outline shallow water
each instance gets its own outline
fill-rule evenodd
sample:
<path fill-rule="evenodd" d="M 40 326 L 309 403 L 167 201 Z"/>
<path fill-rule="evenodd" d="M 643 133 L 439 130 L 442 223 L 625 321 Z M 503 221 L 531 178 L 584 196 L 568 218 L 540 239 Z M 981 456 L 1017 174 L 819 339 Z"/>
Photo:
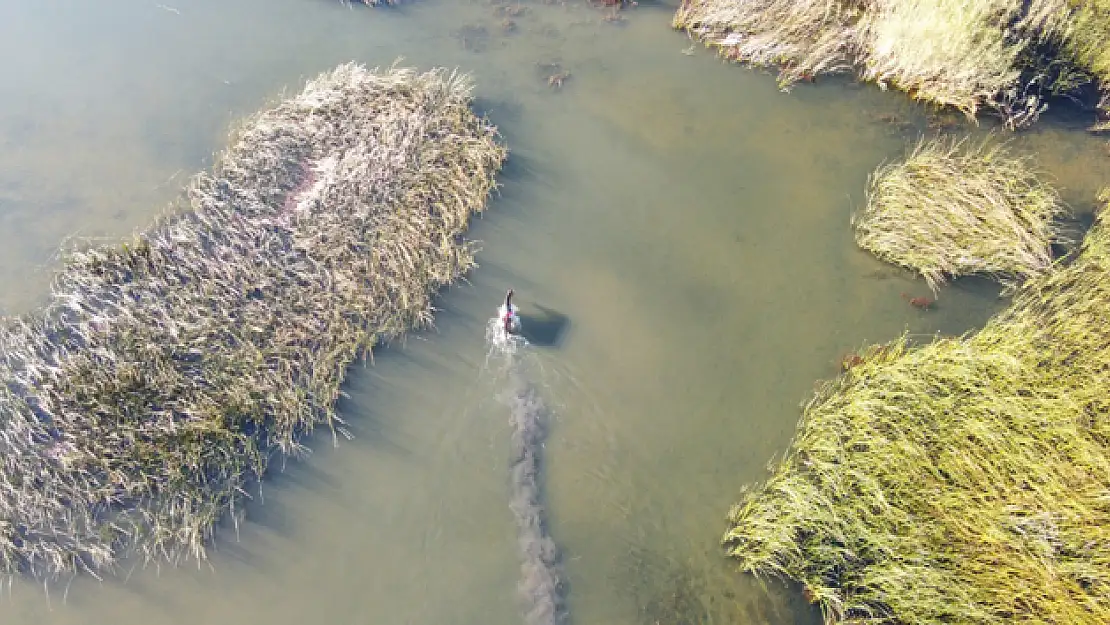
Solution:
<path fill-rule="evenodd" d="M 268 481 L 245 526 L 224 531 L 209 566 L 135 570 L 126 581 L 81 579 L 44 597 L 40 586 L 17 582 L 0 606 L 0 620 L 15 625 L 223 623 L 518 623 L 516 534 L 508 504 L 508 418 L 492 374 L 484 373 L 484 326 L 507 286 L 514 286 L 526 323 L 547 330 L 531 351 L 544 400 L 556 410 L 545 452 L 551 530 L 565 553 L 571 613 L 575 623 L 817 623 L 818 617 L 794 591 L 734 574 L 717 549 L 727 511 L 742 485 L 762 478 L 768 460 L 785 450 L 814 381 L 836 374 L 839 357 L 870 340 L 971 331 L 1004 303 L 990 284 L 965 279 L 944 290 L 935 312 L 908 308 L 900 293 L 925 294 L 925 285 L 879 263 L 853 247 L 848 219 L 874 166 L 900 155 L 926 126 L 924 110 L 899 95 L 829 79 L 779 94 L 771 76 L 723 64 L 668 27 L 672 6 L 644 2 L 617 25 L 583 3 L 522 3 L 514 32 L 504 32 L 496 5 L 424 0 L 393 9 L 350 8 L 328 0 L 271 0 L 89 3 L 45 0 L 33 3 L 0 2 L 4 78 L 0 86 L 0 310 L 30 311 L 46 294 L 55 251 L 69 235 L 118 238 L 146 225 L 225 141 L 228 124 L 339 62 L 457 66 L 475 75 L 480 106 L 502 129 L 512 150 L 500 195 L 472 231 L 485 245 L 470 283 L 444 293 L 436 329 L 377 354 L 374 366 L 352 370 L 342 410 L 357 438 L 334 447 L 325 435 L 313 442 L 314 456 Z M 1054 175 L 1077 212 L 1089 209 L 1099 184 L 1110 181 L 1110 160 L 1097 140 L 1051 122 L 1014 139 Z M 541 65 L 554 63 L 572 73 L 561 90 L 549 88 Z"/>

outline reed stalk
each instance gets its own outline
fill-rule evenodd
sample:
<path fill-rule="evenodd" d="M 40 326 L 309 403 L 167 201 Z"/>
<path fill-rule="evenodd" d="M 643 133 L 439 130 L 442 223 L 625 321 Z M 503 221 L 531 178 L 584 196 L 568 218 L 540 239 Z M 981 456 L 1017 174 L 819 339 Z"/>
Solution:
<path fill-rule="evenodd" d="M 145 561 L 202 558 L 216 522 L 229 513 L 239 515 L 247 486 L 264 474 L 272 457 L 304 455 L 303 436 L 323 424 L 336 436 L 347 434 L 335 407 L 346 366 L 375 346 L 432 322 L 431 295 L 473 267 L 473 247 L 461 238 L 471 215 L 483 209 L 506 152 L 493 127 L 470 112 L 471 84 L 468 76 L 437 70 L 425 73 L 394 67 L 382 72 L 347 63 L 308 82 L 303 91 L 242 122 L 211 171 L 194 177 L 180 205 L 124 245 L 73 250 L 66 258 L 45 311 L 0 322 L 0 521 L 0 573 L 52 578 L 69 573 L 107 569 L 133 553 Z"/>

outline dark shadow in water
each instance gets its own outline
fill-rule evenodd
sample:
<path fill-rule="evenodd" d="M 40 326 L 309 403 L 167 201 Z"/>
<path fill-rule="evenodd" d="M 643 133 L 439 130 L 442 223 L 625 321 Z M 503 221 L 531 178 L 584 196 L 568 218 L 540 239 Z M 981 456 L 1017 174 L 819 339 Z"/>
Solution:
<path fill-rule="evenodd" d="M 570 323 L 569 317 L 557 311 L 538 304 L 532 304 L 532 307 L 540 310 L 539 315 L 526 312 L 517 313 L 521 319 L 521 335 L 527 340 L 530 345 L 557 348 L 561 346 Z"/>
<path fill-rule="evenodd" d="M 542 186 L 545 190 L 554 190 L 558 187 L 556 183 L 541 176 L 541 169 L 536 159 L 526 154 L 519 152 L 511 152 L 505 161 L 498 175 L 499 188 L 490 207 L 490 213 L 501 214 L 509 207 L 520 209 L 527 205 L 521 199 L 529 199 L 537 194 L 537 190 Z M 522 195 L 521 191 L 526 191 L 528 195 Z M 510 135 L 507 141 L 512 140 Z"/>
<path fill-rule="evenodd" d="M 669 16 L 673 15 L 681 3 L 680 0 L 637 0 L 637 4 L 634 10 L 639 10 L 664 13 Z M 630 14 L 634 14 L 634 11 L 629 11 Z"/>
<path fill-rule="evenodd" d="M 1096 215 L 1097 206 L 1093 202 L 1091 206 L 1073 206 L 1074 215 L 1069 219 L 1063 220 L 1060 224 L 1061 236 L 1069 243 L 1065 244 L 1053 244 L 1052 249 L 1054 257 L 1065 258 L 1065 263 L 1080 251 L 1081 244 L 1089 230 L 1094 226 Z"/>
<path fill-rule="evenodd" d="M 1002 286 L 997 282 L 985 276 L 973 275 L 962 276 L 951 281 L 948 287 L 955 291 L 959 291 L 984 301 L 998 300 L 1002 291 Z"/>
<path fill-rule="evenodd" d="M 262 535 L 271 535 L 270 539 L 285 543 L 296 541 L 304 530 L 296 526 L 292 511 L 307 489 L 330 500 L 340 499 L 340 485 L 334 477 L 314 466 L 315 459 L 287 459 L 283 465 L 281 458 L 275 457 L 262 478 L 261 487 L 256 479 L 244 487 L 247 497 L 237 504 L 234 514 L 226 512 L 214 528 L 214 535 L 207 543 L 207 560 L 199 563 L 191 557 L 181 559 L 176 565 L 164 562 L 144 566 L 139 562 L 131 561 L 123 563 L 115 575 L 105 575 L 101 584 L 110 585 L 159 608 L 166 613 L 188 612 L 188 605 L 181 604 L 177 594 L 150 574 L 151 571 L 173 571 L 173 575 L 187 574 L 211 578 L 225 573 L 222 569 L 230 562 L 245 566 L 259 572 L 271 571 L 280 565 L 257 539 Z M 332 443 L 331 436 L 321 431 L 300 441 L 312 450 L 328 448 Z M 87 585 L 88 580 L 84 580 L 80 587 L 75 586 L 69 597 L 69 603 L 78 602 L 96 590 Z"/>
<path fill-rule="evenodd" d="M 299 442 L 312 451 L 307 458 L 283 457 L 275 453 L 261 481 L 253 481 L 244 488 L 249 497 L 238 505 L 239 527 L 244 536 L 241 541 L 233 517 L 227 513 L 217 526 L 209 554 L 216 559 L 228 558 L 258 570 L 266 570 L 276 565 L 258 548 L 253 548 L 249 536 L 253 527 L 284 541 L 297 540 L 304 529 L 297 527 L 292 510 L 307 491 L 335 502 L 343 502 L 342 482 L 320 466 L 327 466 L 329 455 L 338 448 L 365 447 L 377 452 L 384 450 L 405 455 L 411 453 L 390 435 L 388 426 L 370 401 L 360 400 L 381 395 L 378 386 L 389 384 L 388 380 L 372 375 L 359 362 L 349 368 L 342 388 L 350 397 L 341 397 L 337 405 L 337 412 L 344 423 L 338 425 L 351 435 L 350 439 L 324 425 L 318 425 L 310 436 L 302 436 Z M 409 359 L 401 349 L 385 348 L 375 353 L 376 360 L 389 360 L 392 366 L 414 366 L 397 360 Z"/>
<path fill-rule="evenodd" d="M 386 392 L 383 387 L 398 385 L 405 386 L 405 371 L 415 367 L 425 367 L 431 365 L 405 351 L 402 344 L 398 343 L 388 347 L 375 350 L 373 354 L 373 363 L 368 362 L 364 367 L 360 361 L 348 369 L 343 385 L 343 390 L 348 395 L 340 397 L 336 409 L 345 422 L 343 428 L 353 436 L 351 441 L 339 438 L 339 445 L 353 444 L 378 451 L 387 451 L 403 456 L 410 456 L 412 452 L 391 435 L 387 416 L 383 411 L 383 405 L 373 399 L 382 397 Z M 377 366 L 389 362 L 390 378 L 384 378 Z M 390 393 L 402 392 L 390 389 Z M 330 437 L 326 443 L 332 444 Z"/>
<path fill-rule="evenodd" d="M 488 311 L 491 316 L 502 302 L 507 288 L 513 288 L 517 293 L 516 297 L 528 307 L 528 294 L 540 291 L 540 284 L 520 274 L 510 266 L 491 261 L 483 263 L 471 278 L 471 283 L 475 286 L 478 293 L 485 294 L 490 300 L 491 305 L 482 308 L 483 321 L 488 315 L 483 314 Z"/>
<path fill-rule="evenodd" d="M 347 375 L 361 379 L 351 381 L 351 386 L 360 396 L 370 398 L 381 395 L 376 387 L 396 381 L 405 380 L 406 372 L 416 369 L 441 375 L 449 375 L 451 370 L 438 351 L 421 348 L 421 343 L 436 342 L 442 328 L 447 326 L 459 317 L 458 307 L 442 294 L 435 301 L 435 325 L 412 332 L 385 347 L 379 347 L 375 354 L 375 364 L 359 365 Z M 375 370 L 383 352 L 391 363 L 389 380 L 377 374 Z M 360 403 L 353 403 L 348 405 L 357 405 L 358 414 L 364 415 L 365 411 L 373 409 L 374 401 L 369 401 L 365 407 Z M 406 386 L 409 382 L 397 382 Z"/>
<path fill-rule="evenodd" d="M 245 525 L 254 525 L 284 539 L 295 539 L 296 531 L 289 505 L 299 496 L 298 491 L 311 491 L 317 494 L 333 495 L 339 493 L 341 485 L 333 476 L 317 467 L 311 457 L 303 459 L 283 458 L 274 456 L 260 484 L 255 480 L 244 489 L 250 498 L 238 504 L 241 528 Z M 222 553 L 229 549 L 235 558 L 253 566 L 258 556 L 238 541 L 232 519 L 226 514 L 217 529 L 214 544 L 217 552 Z M 330 431 L 323 430 L 302 441 L 305 446 L 315 451 L 332 445 Z M 237 543 L 237 548 L 228 547 L 232 543 Z"/>
<path fill-rule="evenodd" d="M 519 101 L 501 98 L 477 96 L 472 103 L 472 110 L 478 115 L 489 119 L 504 133 L 503 124 L 515 124 L 520 122 L 522 116 L 523 108 Z"/>
<path fill-rule="evenodd" d="M 284 464 L 279 460 L 273 464 L 265 476 L 264 483 L 264 488 L 269 488 L 276 484 L 281 484 L 282 489 L 297 488 L 319 492 L 335 493 L 340 491 L 341 485 L 333 476 L 319 469 L 308 459 L 301 460 L 287 459 Z M 303 441 L 306 446 L 313 449 L 325 448 L 333 444 L 330 431 L 325 426 L 323 431 L 313 436 L 311 440 Z"/>
<path fill-rule="evenodd" d="M 498 191 L 492 199 L 488 213 L 501 215 L 508 209 L 515 212 L 533 205 L 535 196 L 546 191 L 560 191 L 560 180 L 552 180 L 553 162 L 541 162 L 541 157 L 550 153 L 545 146 L 535 146 L 534 126 L 545 122 L 538 114 L 532 113 L 513 97 L 499 97 L 483 96 L 474 98 L 472 109 L 476 114 L 486 117 L 498 129 L 503 143 L 509 146 L 509 153 L 497 175 Z"/>
<path fill-rule="evenodd" d="M 1049 125 L 1073 131 L 1084 131 L 1097 121 L 1096 112 L 1100 95 L 1096 86 L 1092 84 L 1085 86 L 1070 96 L 1064 96 L 1052 97 L 1047 100 L 1048 108 L 1041 114 L 1033 128 L 1037 129 L 1043 126 Z"/>
<path fill-rule="evenodd" d="M 911 335 L 911 342 L 918 345 L 932 342 L 937 336 L 954 337 L 976 332 L 984 326 L 988 320 L 1008 305 L 1008 299 L 1002 295 L 1003 286 L 988 278 L 974 275 L 960 277 L 945 285 L 935 301 L 927 310 L 919 310 L 905 303 L 907 318 L 913 319 L 929 328 L 926 333 Z M 910 288 L 909 295 L 923 294 L 932 300 L 933 295 L 924 289 L 914 290 Z"/>

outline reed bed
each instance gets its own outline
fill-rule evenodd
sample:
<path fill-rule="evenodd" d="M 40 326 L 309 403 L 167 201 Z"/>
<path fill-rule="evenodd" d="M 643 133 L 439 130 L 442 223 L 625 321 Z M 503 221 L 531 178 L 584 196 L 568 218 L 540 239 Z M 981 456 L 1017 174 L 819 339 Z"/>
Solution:
<path fill-rule="evenodd" d="M 1019 88 L 1022 71 L 1019 62 L 1023 54 L 1036 45 L 1036 36 L 1015 36 L 1017 32 L 1025 30 L 1041 31 L 1031 23 L 1027 26 L 1014 24 L 1022 20 L 1023 3 L 1010 0 L 876 0 L 861 22 L 861 77 L 885 87 L 889 85 L 907 91 L 915 98 L 958 109 L 973 118 L 982 104 L 989 104 L 1003 110 L 1007 118 L 1022 121 L 1041 112 L 1039 99 L 1025 101 Z M 1044 13 L 1054 15 L 1064 11 L 1064 0 L 1031 0 L 1030 16 L 1047 22 Z"/>
<path fill-rule="evenodd" d="M 396 67 L 381 71 L 347 63 L 308 82 L 303 91 L 244 121 L 212 169 L 191 181 L 181 205 L 123 246 L 77 249 L 68 255 L 45 310 L 32 316 L 3 319 L 0 333 L 0 572 L 47 578 L 106 569 L 132 554 L 146 561 L 202 557 L 216 522 L 228 513 L 238 520 L 247 487 L 263 475 L 272 458 L 305 455 L 301 437 L 320 424 L 345 434 L 334 406 L 347 365 L 377 345 L 432 322 L 431 295 L 473 266 L 472 245 L 460 239 L 470 216 L 483 209 L 506 151 L 492 126 L 470 112 L 471 86 L 468 76 L 439 70 L 423 73 Z"/>
<path fill-rule="evenodd" d="M 1066 0 L 781 0 L 684 0 L 674 16 L 673 26 L 689 32 L 730 59 L 758 66 L 778 66 L 782 88 L 820 74 L 856 70 L 862 79 L 907 91 L 915 98 L 961 110 L 972 119 L 984 107 L 998 113 L 1012 129 L 1033 123 L 1044 109 L 1047 96 L 1074 91 L 1091 80 L 1110 87 L 1110 53 L 1105 43 L 1110 37 L 1110 15 L 1104 0 L 1073 2 Z"/>
<path fill-rule="evenodd" d="M 1057 191 L 1037 177 L 1028 158 L 1014 155 L 1005 143 L 989 138 L 979 141 L 936 137 L 920 139 L 904 161 L 883 164 L 869 177 L 866 207 L 853 218 L 856 243 L 881 259 L 920 273 L 935 292 L 949 278 L 972 274 L 987 275 L 1011 286 L 1046 271 L 1053 262 L 1051 244 L 1062 241 L 1058 226 L 1066 211 Z"/>
<path fill-rule="evenodd" d="M 673 26 L 689 31 L 708 44 L 717 47 L 727 59 L 762 67 L 779 67 L 779 85 L 786 88 L 796 82 L 818 74 L 842 72 L 851 69 L 858 44 L 857 24 L 863 14 L 863 5 L 839 0 L 683 0 L 673 20 Z"/>
<path fill-rule="evenodd" d="M 762 576 L 789 577 L 803 582 L 808 597 L 822 606 L 827 622 L 903 625 L 1037 623 L 1097 624 L 1110 622 L 1110 345 L 1110 235 L 1104 209 L 1072 265 L 1056 268 L 1031 280 L 1016 294 L 1013 305 L 973 335 L 911 347 L 905 339 L 871 349 L 866 359 L 838 379 L 825 383 L 805 406 L 797 438 L 767 482 L 747 492 L 730 513 L 730 528 L 723 540 L 742 568 Z"/>

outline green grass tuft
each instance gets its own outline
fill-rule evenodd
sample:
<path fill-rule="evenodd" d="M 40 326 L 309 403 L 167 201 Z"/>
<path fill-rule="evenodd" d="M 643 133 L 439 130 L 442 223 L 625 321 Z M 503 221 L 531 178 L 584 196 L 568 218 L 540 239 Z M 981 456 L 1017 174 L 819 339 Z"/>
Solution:
<path fill-rule="evenodd" d="M 884 260 L 920 273 L 935 292 L 947 279 L 970 274 L 986 274 L 1011 285 L 1046 271 L 1052 264 L 1051 244 L 1060 241 L 1057 220 L 1067 212 L 1054 188 L 1038 179 L 1027 158 L 1012 155 L 1005 144 L 990 138 L 977 142 L 939 137 L 921 140 L 904 161 L 881 165 L 869 178 L 867 206 L 853 218 L 857 244 Z"/>

